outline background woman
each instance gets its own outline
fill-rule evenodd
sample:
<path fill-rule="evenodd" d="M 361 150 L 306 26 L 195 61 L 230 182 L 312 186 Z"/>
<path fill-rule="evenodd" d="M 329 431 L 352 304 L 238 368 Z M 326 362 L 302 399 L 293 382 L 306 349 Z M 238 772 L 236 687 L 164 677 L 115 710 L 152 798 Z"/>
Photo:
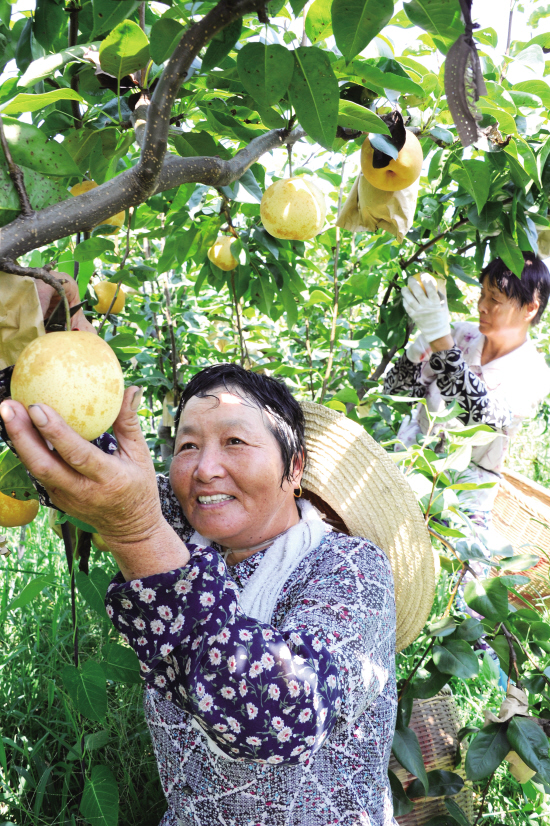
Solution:
<path fill-rule="evenodd" d="M 472 461 L 459 480 L 477 484 L 492 483 L 492 487 L 458 494 L 462 505 L 481 530 L 488 529 L 500 477 L 510 440 L 523 420 L 534 415 L 540 403 L 550 391 L 550 370 L 529 337 L 529 329 L 540 321 L 547 304 L 550 291 L 550 274 L 544 263 L 531 253 L 524 253 L 525 265 L 520 279 L 509 270 L 500 258 L 491 261 L 480 274 L 481 291 L 478 303 L 479 323 L 460 322 L 450 325 L 448 308 L 438 294 L 434 277 L 422 274 L 422 287 L 412 276 L 402 292 L 404 308 L 421 333 L 385 376 L 384 391 L 390 394 L 405 394 L 426 399 L 428 410 L 437 412 L 456 401 L 465 411 L 457 417 L 464 424 L 486 423 L 495 429 L 495 437 L 490 443 L 472 448 Z M 423 405 L 419 405 L 411 417 L 402 423 L 398 436 L 407 448 L 414 443 L 418 434 L 428 432 L 429 422 Z"/>

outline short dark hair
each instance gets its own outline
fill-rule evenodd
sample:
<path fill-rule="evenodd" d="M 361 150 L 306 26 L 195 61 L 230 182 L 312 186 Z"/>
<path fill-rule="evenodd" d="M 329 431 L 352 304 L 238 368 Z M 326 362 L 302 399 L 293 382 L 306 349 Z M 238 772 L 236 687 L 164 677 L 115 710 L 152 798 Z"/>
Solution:
<path fill-rule="evenodd" d="M 182 412 L 187 402 L 193 397 L 203 398 L 212 395 L 213 390 L 224 387 L 228 392 L 240 391 L 243 397 L 252 402 L 261 410 L 267 411 L 270 415 L 267 419 L 267 426 L 279 444 L 283 462 L 283 470 L 281 485 L 286 479 L 289 483 L 297 461 L 303 459 L 304 467 L 307 456 L 305 437 L 305 420 L 301 406 L 284 383 L 277 379 L 245 369 L 239 365 L 228 363 L 221 363 L 207 367 L 195 375 L 184 388 L 182 394 L 175 419 L 175 432 L 177 432 Z"/>
<path fill-rule="evenodd" d="M 550 272 L 544 263 L 532 252 L 523 252 L 525 264 L 522 272 L 521 279 L 511 272 L 503 261 L 499 257 L 493 260 L 482 270 L 479 279 L 482 284 L 486 276 L 490 285 L 497 288 L 521 307 L 531 304 L 535 299 L 539 300 L 540 306 L 536 315 L 531 322 L 532 326 L 536 325 L 540 320 L 549 300 L 550 290 Z"/>

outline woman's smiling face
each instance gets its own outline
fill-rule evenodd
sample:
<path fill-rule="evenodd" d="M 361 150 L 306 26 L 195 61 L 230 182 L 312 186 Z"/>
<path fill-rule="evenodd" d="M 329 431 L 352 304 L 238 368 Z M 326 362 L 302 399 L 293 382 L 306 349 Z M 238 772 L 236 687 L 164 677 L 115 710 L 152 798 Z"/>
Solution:
<path fill-rule="evenodd" d="M 283 464 L 280 446 L 268 426 L 268 413 L 259 409 L 254 402 L 221 388 L 204 398 L 192 397 L 183 409 L 176 438 L 174 456 L 170 470 L 171 485 L 192 527 L 202 535 L 229 548 L 236 549 L 254 546 L 284 531 L 298 522 L 299 517 L 293 493 L 301 478 L 301 468 L 295 468 L 293 481 L 281 483 Z"/>

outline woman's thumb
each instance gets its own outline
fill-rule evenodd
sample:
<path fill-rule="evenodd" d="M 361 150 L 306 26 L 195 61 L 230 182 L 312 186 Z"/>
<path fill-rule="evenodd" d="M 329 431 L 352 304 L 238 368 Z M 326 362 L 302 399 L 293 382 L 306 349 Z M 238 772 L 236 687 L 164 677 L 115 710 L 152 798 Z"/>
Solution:
<path fill-rule="evenodd" d="M 136 454 L 136 448 L 140 453 L 144 444 L 148 454 L 148 449 L 141 431 L 139 420 L 137 414 L 143 394 L 143 388 L 133 386 L 126 389 L 124 395 L 121 409 L 118 416 L 113 425 L 113 430 L 119 446 L 119 449 L 127 453 L 132 454 Z"/>

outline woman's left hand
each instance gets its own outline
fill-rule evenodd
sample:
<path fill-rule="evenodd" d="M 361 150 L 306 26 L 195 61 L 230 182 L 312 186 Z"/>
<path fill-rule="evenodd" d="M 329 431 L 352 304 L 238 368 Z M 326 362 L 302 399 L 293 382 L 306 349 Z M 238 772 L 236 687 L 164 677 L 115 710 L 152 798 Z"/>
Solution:
<path fill-rule="evenodd" d="M 125 391 L 122 409 L 112 428 L 119 444 L 116 453 L 109 456 L 81 437 L 50 407 L 44 404 L 30 406 L 28 413 L 23 405 L 13 400 L 7 400 L 0 405 L 0 411 L 9 436 L 20 459 L 30 472 L 45 488 L 52 502 L 63 511 L 94 526 L 108 544 L 127 579 L 168 571 L 187 564 L 189 557 L 186 547 L 163 518 L 153 465 L 147 444 L 142 434 L 136 412 L 142 392 L 134 386 Z M 46 440 L 53 446 L 54 450 L 49 450 Z"/>

